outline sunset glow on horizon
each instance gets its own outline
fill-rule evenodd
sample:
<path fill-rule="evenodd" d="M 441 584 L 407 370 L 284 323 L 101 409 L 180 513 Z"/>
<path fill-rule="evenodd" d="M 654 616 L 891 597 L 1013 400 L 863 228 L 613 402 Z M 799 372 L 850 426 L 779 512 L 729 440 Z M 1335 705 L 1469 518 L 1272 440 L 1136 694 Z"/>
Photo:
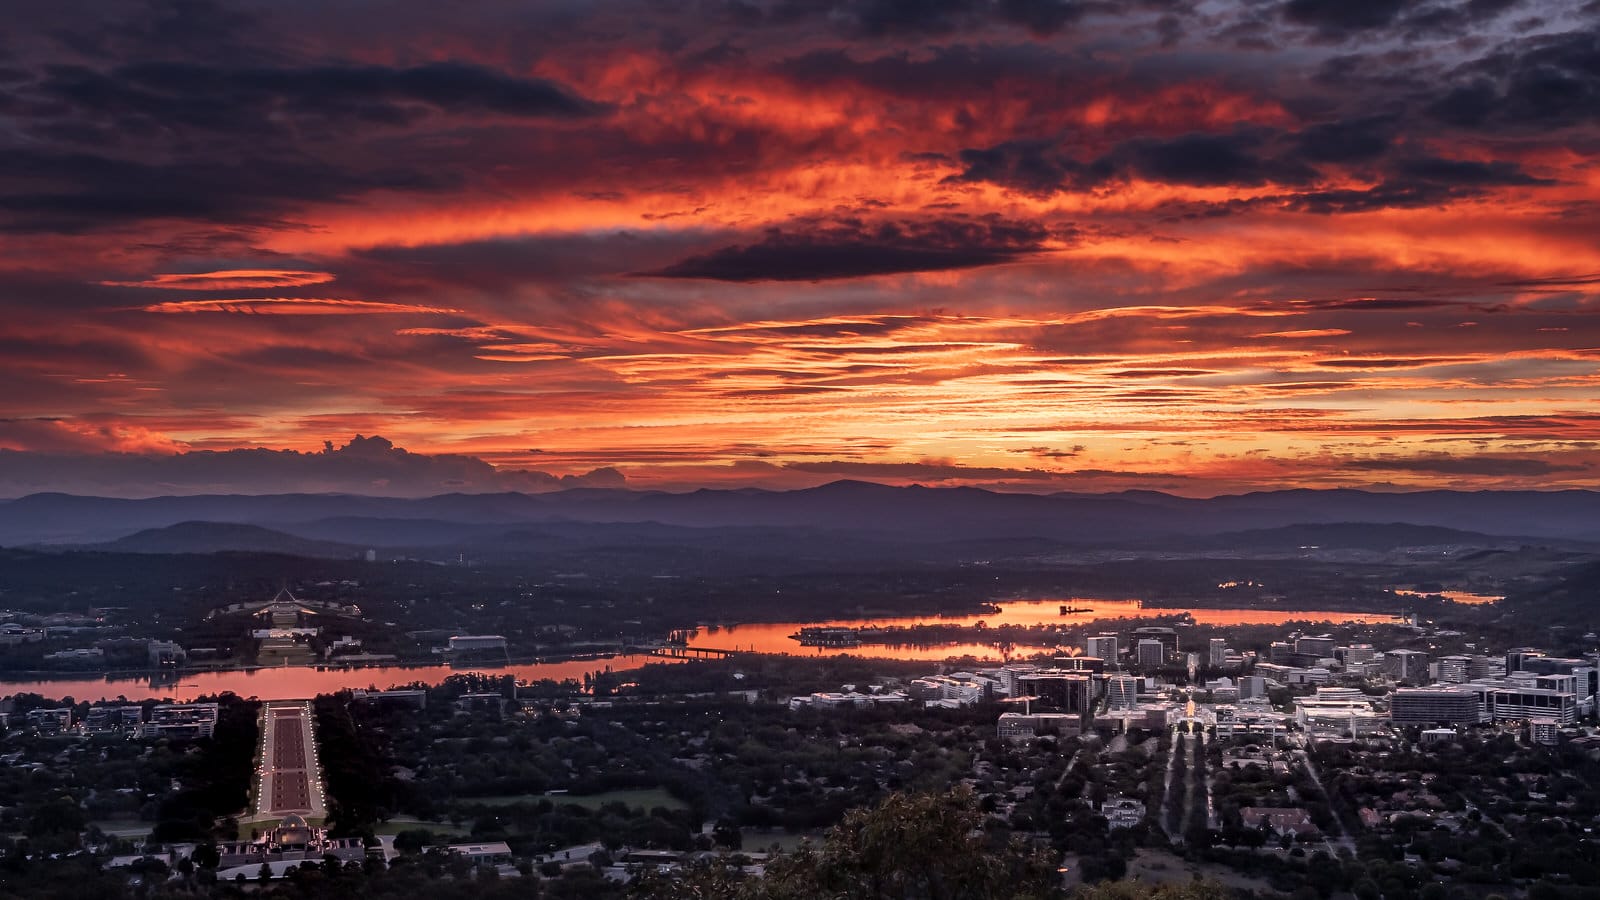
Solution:
<path fill-rule="evenodd" d="M 428 5 L 394 1 L 332 11 L 313 3 L 38 7 L 0 41 L 1 358 L 0 495 L 106 489 L 90 475 L 111 454 L 151 459 L 121 470 L 134 494 L 244 489 L 214 463 L 227 450 L 255 449 L 472 456 L 437 479 L 438 488 L 492 488 L 475 465 L 552 477 L 497 486 L 806 487 L 842 478 L 1031 491 L 1155 489 L 1194 496 L 1274 488 L 1594 488 L 1600 486 L 1600 33 L 1593 2 L 1209 2 L 1193 6 L 841 0 L 823 3 L 504 5 L 455 22 Z"/>

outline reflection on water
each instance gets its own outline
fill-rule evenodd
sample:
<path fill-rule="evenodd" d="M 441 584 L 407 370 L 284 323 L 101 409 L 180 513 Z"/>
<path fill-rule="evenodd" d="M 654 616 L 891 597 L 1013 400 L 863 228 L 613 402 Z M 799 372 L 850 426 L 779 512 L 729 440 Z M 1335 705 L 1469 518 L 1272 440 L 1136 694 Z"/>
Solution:
<path fill-rule="evenodd" d="M 76 701 L 122 698 L 135 702 L 147 699 L 190 700 L 197 696 L 229 692 L 262 700 L 299 699 L 349 688 L 384 688 L 416 682 L 437 684 L 449 676 L 477 672 L 495 676 L 512 675 L 522 681 L 582 679 L 584 675 L 600 671 L 636 668 L 648 662 L 664 662 L 647 656 L 618 655 L 556 662 L 463 668 L 440 665 L 410 667 L 396 666 L 320 670 L 315 668 L 291 666 L 258 668 L 250 670 L 183 673 L 178 681 L 167 675 L 122 678 L 106 677 L 43 680 L 27 682 L 0 681 L 0 694 L 31 692 L 54 698 L 73 697 Z"/>
<path fill-rule="evenodd" d="M 1439 596 L 1451 602 L 1467 605 L 1483 605 L 1496 603 L 1505 599 L 1503 596 L 1479 594 L 1462 591 L 1442 591 L 1428 592 L 1406 589 L 1395 589 L 1391 592 L 1398 596 L 1413 597 Z"/>
<path fill-rule="evenodd" d="M 997 613 L 946 617 L 928 616 L 712 626 L 688 632 L 688 646 L 753 652 L 810 655 L 850 654 L 883 658 L 936 661 L 965 656 L 993 660 L 1002 658 L 996 647 L 981 643 L 869 645 L 828 648 L 803 647 L 789 636 L 805 625 L 904 627 L 922 624 L 1007 626 L 1075 626 L 1102 619 L 1168 617 L 1187 612 L 1199 625 L 1273 625 L 1292 620 L 1337 623 L 1380 623 L 1397 621 L 1393 616 L 1332 611 L 1144 608 L 1137 600 L 1066 599 L 1002 602 Z M 298 699 L 348 688 L 383 688 L 417 682 L 436 684 L 451 675 L 477 671 L 492 675 L 511 675 L 523 681 L 577 679 L 597 671 L 628 669 L 666 660 L 647 656 L 618 655 L 565 661 L 462 669 L 444 665 L 324 669 L 286 666 L 234 671 L 183 673 L 176 681 L 171 675 L 53 679 L 30 681 L 0 681 L 0 694 L 31 692 L 54 698 L 73 697 L 76 701 L 122 698 L 132 701 L 159 699 L 189 700 L 197 696 L 225 692 L 265 700 Z M 1017 648 L 1024 656 L 1043 648 Z"/>
<path fill-rule="evenodd" d="M 1000 602 L 996 613 L 944 617 L 928 616 L 844 619 L 803 623 L 765 623 L 713 626 L 688 632 L 688 646 L 767 653 L 785 653 L 824 656 L 846 654 L 906 660 L 938 660 L 969 655 L 979 659 L 1001 660 L 1002 655 L 993 645 L 978 643 L 918 645 L 872 644 L 842 647 L 804 647 L 790 637 L 804 626 L 839 627 L 908 627 L 918 625 L 984 626 L 1030 626 L 1073 627 L 1104 619 L 1170 617 L 1187 612 L 1196 624 L 1217 626 L 1236 625 L 1273 625 L 1292 620 L 1327 622 L 1335 624 L 1383 623 L 1398 621 L 1393 615 L 1312 610 L 1243 609 L 1191 609 L 1144 607 L 1139 600 L 1112 600 L 1081 598 L 1059 598 L 1046 600 Z M 1019 654 L 1028 655 L 1043 648 L 1018 648 Z"/>

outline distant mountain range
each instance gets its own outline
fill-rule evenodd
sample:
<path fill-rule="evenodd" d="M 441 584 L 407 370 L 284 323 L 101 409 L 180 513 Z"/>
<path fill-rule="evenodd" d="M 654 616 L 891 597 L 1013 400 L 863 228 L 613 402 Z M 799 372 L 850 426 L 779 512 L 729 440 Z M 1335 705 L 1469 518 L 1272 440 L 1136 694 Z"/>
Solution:
<path fill-rule="evenodd" d="M 0 545 L 102 545 L 137 552 L 212 552 L 205 547 L 339 557 L 372 548 L 520 545 L 527 542 L 596 545 L 612 542 L 752 543 L 770 546 L 780 533 L 798 529 L 840 553 L 870 553 L 872 543 L 928 545 L 957 542 L 1093 546 L 1145 545 L 1157 541 L 1197 549 L 1317 546 L 1369 548 L 1444 544 L 1491 545 L 1495 540 L 1600 541 L 1600 492 L 1385 492 L 1293 490 L 1196 499 L 1151 492 L 1036 495 L 993 492 L 974 488 L 896 487 L 842 480 L 812 489 L 782 492 L 747 489 L 675 493 L 581 488 L 553 493 L 450 494 L 420 499 L 310 494 L 181 496 L 132 500 L 42 493 L 0 503 Z"/>
<path fill-rule="evenodd" d="M 186 522 L 162 528 L 147 529 L 110 542 L 94 545 L 94 549 L 110 552 L 152 554 L 240 552 L 288 555 L 306 557 L 351 558 L 360 555 L 364 548 L 306 538 L 254 525 L 210 522 Z"/>

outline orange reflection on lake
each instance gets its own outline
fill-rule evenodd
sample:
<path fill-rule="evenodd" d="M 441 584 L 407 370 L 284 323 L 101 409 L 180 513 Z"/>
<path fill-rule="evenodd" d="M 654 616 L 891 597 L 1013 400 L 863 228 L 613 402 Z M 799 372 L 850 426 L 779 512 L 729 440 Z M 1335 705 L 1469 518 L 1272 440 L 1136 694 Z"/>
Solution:
<path fill-rule="evenodd" d="M 1466 605 L 1484 605 L 1496 603 L 1504 599 L 1503 596 L 1480 594 L 1463 591 L 1445 591 L 1427 592 L 1405 589 L 1395 589 L 1391 592 L 1398 596 L 1409 597 L 1416 597 L 1439 596 L 1451 602 Z"/>
<path fill-rule="evenodd" d="M 16 693 L 36 693 L 49 698 L 71 697 L 79 702 L 124 697 L 131 702 L 153 699 L 191 700 L 196 697 L 227 692 L 263 700 L 302 699 L 346 689 L 384 688 L 415 683 L 438 684 L 452 675 L 479 673 L 494 677 L 513 675 L 520 681 L 582 679 L 585 674 L 638 668 L 646 663 L 675 662 L 646 656 L 619 655 L 551 662 L 474 667 L 430 666 L 387 666 L 352 668 L 324 668 L 289 666 L 224 671 L 183 673 L 176 683 L 149 678 L 87 677 L 24 681 L 0 681 L 0 696 Z"/>
<path fill-rule="evenodd" d="M 979 659 L 999 660 L 1004 657 L 993 645 L 980 643 L 887 644 L 873 643 L 842 647 L 809 647 L 790 637 L 804 627 L 851 627 L 907 628 L 918 625 L 985 626 L 1043 626 L 1071 628 L 1102 620 L 1168 617 L 1188 613 L 1197 625 L 1274 625 L 1292 621 L 1312 621 L 1339 624 L 1370 624 L 1398 622 L 1393 615 L 1317 610 L 1246 609 L 1234 608 L 1195 609 L 1147 607 L 1137 600 L 1065 599 L 996 602 L 999 612 L 972 615 L 857 618 L 812 622 L 764 623 L 707 626 L 688 632 L 688 646 L 693 647 L 767 653 L 826 656 L 846 654 L 904 660 L 938 660 L 969 655 Z M 1047 648 L 1018 646 L 1012 655 L 1029 656 Z M 1062 606 L 1074 611 L 1062 614 Z"/>

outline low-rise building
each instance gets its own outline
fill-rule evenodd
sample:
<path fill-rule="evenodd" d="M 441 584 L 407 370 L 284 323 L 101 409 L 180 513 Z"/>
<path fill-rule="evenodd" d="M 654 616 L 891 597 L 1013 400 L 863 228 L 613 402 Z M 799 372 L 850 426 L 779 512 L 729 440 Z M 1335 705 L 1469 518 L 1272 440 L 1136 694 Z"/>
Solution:
<path fill-rule="evenodd" d="M 834 709 L 901 704 L 906 703 L 910 698 L 904 693 L 896 691 L 875 693 L 862 693 L 854 691 L 818 692 L 804 696 L 792 697 L 789 702 L 789 709 L 798 709 L 808 707 L 820 709 Z"/>
<path fill-rule="evenodd" d="M 250 841 L 234 841 L 218 843 L 219 870 L 241 867 L 309 860 L 320 862 L 328 855 L 343 861 L 359 861 L 366 858 L 367 850 L 362 838 L 329 838 L 326 829 L 309 826 L 300 815 L 289 815 L 282 820 L 279 826 Z"/>
<path fill-rule="evenodd" d="M 505 654 L 507 645 L 505 637 L 498 635 L 454 635 L 449 638 L 446 650 L 451 656 L 479 654 Z"/>
<path fill-rule="evenodd" d="M 474 864 L 487 865 L 503 865 L 512 864 L 514 857 L 507 842 L 486 842 L 488 843 L 448 845 L 447 849 L 450 853 L 464 857 Z"/>
<path fill-rule="evenodd" d="M 1555 720 L 1547 719 L 1535 719 L 1528 722 L 1529 741 L 1533 743 L 1549 746 L 1555 746 L 1559 741 L 1561 724 Z"/>
<path fill-rule="evenodd" d="M 395 704 L 409 706 L 419 709 L 426 709 L 427 691 L 420 689 L 394 689 L 378 691 L 361 690 L 352 691 L 352 700 L 384 704 Z"/>
<path fill-rule="evenodd" d="M 1239 812 L 1244 828 L 1266 828 L 1279 835 L 1292 834 L 1296 836 L 1311 836 L 1321 833 L 1312 822 L 1309 814 L 1305 809 L 1276 807 L 1242 807 Z"/>
<path fill-rule="evenodd" d="M 1031 740 L 1043 734 L 1053 734 L 1065 737 L 1080 735 L 1082 728 L 1082 716 L 1075 714 L 1053 713 L 1026 713 L 1006 712 L 998 717 L 996 729 L 997 736 L 1006 740 Z"/>
<path fill-rule="evenodd" d="M 27 723 L 41 734 L 57 734 L 66 732 L 70 729 L 72 722 L 72 708 L 55 708 L 53 709 L 37 709 L 29 711 L 26 716 Z"/>
<path fill-rule="evenodd" d="M 1144 803 L 1136 799 L 1120 796 L 1110 796 L 1101 804 L 1099 812 L 1107 820 L 1108 828 L 1112 830 L 1133 828 L 1140 824 L 1146 816 L 1146 807 Z"/>
<path fill-rule="evenodd" d="M 1459 739 L 1459 733 L 1453 728 L 1429 728 L 1421 730 L 1420 737 L 1421 743 L 1425 745 L 1433 745 L 1453 742 Z"/>
<path fill-rule="evenodd" d="M 218 715 L 218 704 L 213 702 L 194 704 L 163 704 L 153 708 L 148 722 L 144 723 L 141 733 L 144 738 L 157 738 L 161 737 L 187 739 L 214 736 Z"/>
<path fill-rule="evenodd" d="M 949 675 L 936 675 L 913 680 L 908 686 L 907 693 L 911 699 L 941 705 L 971 705 L 993 698 L 997 684 L 995 680 L 969 673 L 956 673 Z"/>
<path fill-rule="evenodd" d="M 1287 732 L 1290 717 L 1272 709 L 1269 705 L 1257 703 L 1242 703 L 1236 706 L 1219 705 L 1214 709 L 1215 731 L 1218 737 L 1262 736 L 1272 738 Z"/>
<path fill-rule="evenodd" d="M 90 709 L 82 724 L 83 732 L 88 735 L 138 735 L 142 728 L 143 712 L 142 707 L 134 705 L 103 706 Z"/>

